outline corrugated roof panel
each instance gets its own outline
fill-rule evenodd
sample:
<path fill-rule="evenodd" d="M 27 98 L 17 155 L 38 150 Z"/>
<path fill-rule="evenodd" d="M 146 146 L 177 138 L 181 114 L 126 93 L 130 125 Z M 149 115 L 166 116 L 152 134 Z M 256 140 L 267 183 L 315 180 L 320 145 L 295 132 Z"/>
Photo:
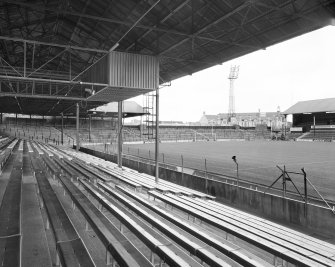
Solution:
<path fill-rule="evenodd" d="M 293 114 L 310 113 L 327 112 L 331 112 L 335 111 L 335 98 L 329 98 L 325 99 L 313 100 L 305 101 L 301 101 L 297 103 L 282 113 L 285 114 Z"/>

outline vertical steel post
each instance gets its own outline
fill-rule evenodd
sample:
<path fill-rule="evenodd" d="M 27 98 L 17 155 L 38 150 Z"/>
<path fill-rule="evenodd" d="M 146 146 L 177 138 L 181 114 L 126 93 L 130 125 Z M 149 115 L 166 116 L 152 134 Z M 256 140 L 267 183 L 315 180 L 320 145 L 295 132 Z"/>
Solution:
<path fill-rule="evenodd" d="M 79 142 L 80 144 L 79 137 L 79 105 L 77 102 L 76 107 L 76 151 L 79 151 Z"/>
<path fill-rule="evenodd" d="M 159 89 L 157 86 L 156 91 L 156 125 L 155 147 L 155 180 L 156 184 L 158 182 L 159 174 L 159 159 L 158 161 L 159 153 Z"/>
<path fill-rule="evenodd" d="M 61 113 L 61 144 L 63 145 L 64 138 L 63 135 L 64 134 L 63 131 L 63 113 Z"/>
<path fill-rule="evenodd" d="M 182 169 L 182 181 L 184 177 L 184 164 L 183 155 L 181 155 L 181 159 Z"/>
<path fill-rule="evenodd" d="M 72 69 L 70 68 L 72 68 L 71 64 L 72 66 L 71 62 L 72 64 L 71 59 L 71 49 L 69 49 L 69 81 L 71 81 L 72 77 Z"/>
<path fill-rule="evenodd" d="M 138 147 L 138 158 L 137 156 L 138 162 L 138 172 L 140 172 L 140 152 Z"/>
<path fill-rule="evenodd" d="M 89 115 L 89 142 L 91 142 L 91 116 L 93 115 L 89 114 L 88 117 Z"/>
<path fill-rule="evenodd" d="M 283 177 L 283 193 L 285 199 L 286 196 L 286 167 L 284 164 Z"/>
<path fill-rule="evenodd" d="M 237 185 L 239 188 L 239 167 L 237 162 L 236 161 L 237 175 Z"/>
<path fill-rule="evenodd" d="M 305 217 L 307 217 L 308 199 L 307 184 L 307 175 L 304 169 L 305 168 L 300 169 L 302 170 L 304 178 L 304 187 L 305 203 Z"/>
<path fill-rule="evenodd" d="M 316 123 L 315 114 L 313 117 L 313 128 L 314 128 L 313 133 L 313 137 L 315 140 L 315 129 Z"/>
<path fill-rule="evenodd" d="M 24 77 L 26 77 L 26 49 L 27 47 L 26 42 L 24 42 Z"/>
<path fill-rule="evenodd" d="M 208 189 L 207 191 L 208 185 L 208 179 L 207 164 L 207 160 L 205 157 L 205 192 L 208 193 Z"/>
<path fill-rule="evenodd" d="M 121 168 L 122 168 L 122 115 L 123 103 L 124 102 L 120 101 L 118 103 L 118 159 L 117 157 L 118 163 L 118 167 Z"/>

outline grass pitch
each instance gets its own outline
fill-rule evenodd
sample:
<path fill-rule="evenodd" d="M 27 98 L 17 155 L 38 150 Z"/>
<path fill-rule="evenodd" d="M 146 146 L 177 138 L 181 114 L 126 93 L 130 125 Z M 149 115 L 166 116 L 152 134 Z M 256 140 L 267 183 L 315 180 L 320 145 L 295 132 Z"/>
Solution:
<path fill-rule="evenodd" d="M 305 142 L 257 141 L 219 141 L 217 142 L 165 143 L 160 144 L 160 149 L 159 160 L 168 163 L 175 164 L 181 166 L 182 157 L 183 157 L 184 167 L 199 169 L 206 169 L 209 171 L 236 177 L 236 165 L 232 160 L 232 156 L 236 156 L 239 167 L 239 178 L 269 186 L 281 173 L 277 166 L 283 167 L 285 164 L 287 171 L 301 172 L 300 169 L 304 167 L 307 174 L 307 178 L 312 182 L 325 198 L 335 200 L 335 143 L 321 142 Z M 145 157 L 154 158 L 154 144 L 141 144 L 137 145 L 124 145 L 124 152 Z M 303 181 L 303 176 L 291 175 L 292 179 L 299 185 L 299 190 L 302 189 Z M 315 192 L 309 188 L 309 193 L 315 196 Z"/>

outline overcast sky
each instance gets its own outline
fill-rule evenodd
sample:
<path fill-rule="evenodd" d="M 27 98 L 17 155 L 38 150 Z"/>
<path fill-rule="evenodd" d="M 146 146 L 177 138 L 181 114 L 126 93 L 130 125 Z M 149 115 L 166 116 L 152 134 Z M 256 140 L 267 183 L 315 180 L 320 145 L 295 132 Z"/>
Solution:
<path fill-rule="evenodd" d="M 335 26 L 330 26 L 270 47 L 265 50 L 261 50 L 194 74 L 172 81 L 171 87 L 166 87 L 160 90 L 160 120 L 198 121 L 204 112 L 210 114 L 227 113 L 229 101 L 229 82 L 228 77 L 231 65 L 240 65 L 239 77 L 235 82 L 235 112 L 255 112 L 259 109 L 263 112 L 276 112 L 278 105 L 282 112 L 298 101 L 335 97 Z M 135 100 L 142 105 L 142 96 Z"/>

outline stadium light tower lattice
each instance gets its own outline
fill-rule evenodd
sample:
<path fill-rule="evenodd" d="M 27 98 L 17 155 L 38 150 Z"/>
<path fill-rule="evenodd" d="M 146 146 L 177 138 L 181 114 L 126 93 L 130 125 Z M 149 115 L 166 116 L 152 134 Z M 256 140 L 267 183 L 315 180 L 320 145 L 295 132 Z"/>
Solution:
<path fill-rule="evenodd" d="M 235 117 L 235 105 L 234 86 L 234 81 L 238 78 L 239 72 L 239 66 L 238 66 L 234 65 L 236 66 L 231 66 L 230 71 L 229 77 L 228 78 L 230 81 L 229 100 L 228 118 L 228 122 L 231 122 L 231 118 L 234 117 Z"/>

